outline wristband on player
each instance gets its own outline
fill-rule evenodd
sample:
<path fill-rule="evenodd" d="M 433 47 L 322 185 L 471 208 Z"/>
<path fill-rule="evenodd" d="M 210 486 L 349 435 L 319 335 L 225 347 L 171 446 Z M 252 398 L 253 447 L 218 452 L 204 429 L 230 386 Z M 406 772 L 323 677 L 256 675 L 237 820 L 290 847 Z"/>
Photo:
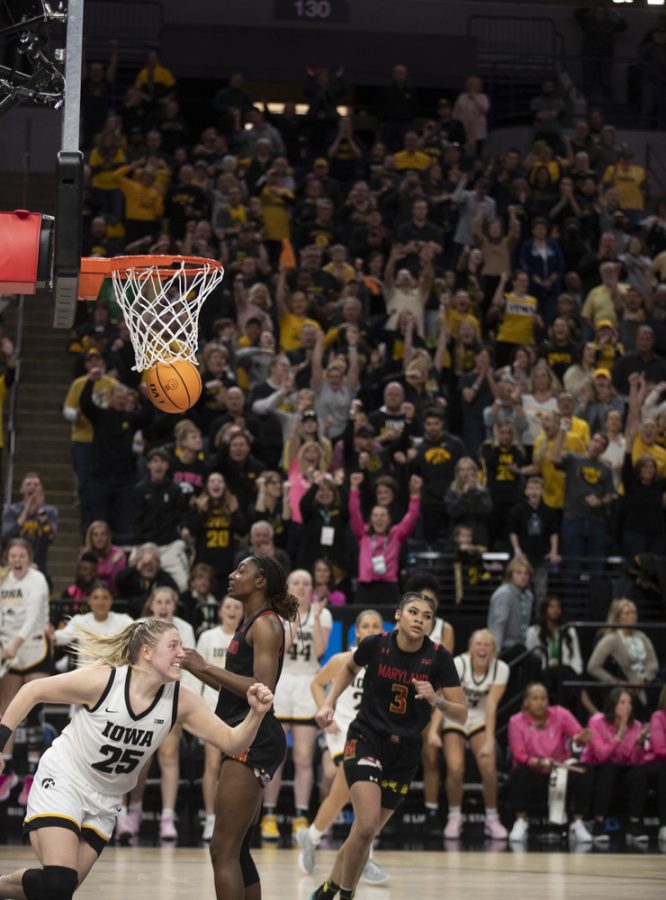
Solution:
<path fill-rule="evenodd" d="M 5 725 L 0 723 L 0 752 L 2 752 L 13 733 L 12 730 Z"/>

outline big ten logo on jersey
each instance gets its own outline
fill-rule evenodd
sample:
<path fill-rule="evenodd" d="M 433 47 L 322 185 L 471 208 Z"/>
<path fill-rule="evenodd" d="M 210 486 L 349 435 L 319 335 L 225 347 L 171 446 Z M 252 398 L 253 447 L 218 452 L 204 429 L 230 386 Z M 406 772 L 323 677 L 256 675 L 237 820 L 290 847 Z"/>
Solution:
<path fill-rule="evenodd" d="M 586 483 L 592 485 L 598 484 L 602 476 L 601 470 L 593 466 L 581 466 L 581 474 Z"/>

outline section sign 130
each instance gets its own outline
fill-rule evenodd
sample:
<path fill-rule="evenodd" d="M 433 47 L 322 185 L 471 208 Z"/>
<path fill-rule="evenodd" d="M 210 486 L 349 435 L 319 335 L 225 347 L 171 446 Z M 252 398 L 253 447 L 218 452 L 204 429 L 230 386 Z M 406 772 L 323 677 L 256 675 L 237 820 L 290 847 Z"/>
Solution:
<path fill-rule="evenodd" d="M 282 20 L 317 23 L 321 24 L 332 23 L 346 23 L 350 21 L 350 12 L 351 0 L 274 0 L 274 19 Z"/>

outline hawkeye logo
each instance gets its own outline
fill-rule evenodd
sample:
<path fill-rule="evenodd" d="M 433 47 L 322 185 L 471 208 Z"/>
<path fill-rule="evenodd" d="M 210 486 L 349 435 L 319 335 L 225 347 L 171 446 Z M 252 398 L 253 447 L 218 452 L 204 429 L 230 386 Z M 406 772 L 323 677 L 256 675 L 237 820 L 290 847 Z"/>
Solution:
<path fill-rule="evenodd" d="M 55 787 L 55 780 L 52 778 L 48 777 L 41 780 L 41 786 L 46 790 L 50 789 Z"/>
<path fill-rule="evenodd" d="M 581 470 L 581 474 L 586 483 L 593 485 L 598 484 L 601 478 L 601 473 L 598 469 L 594 467 L 584 466 Z"/>
<path fill-rule="evenodd" d="M 451 459 L 451 455 L 444 447 L 434 447 L 427 450 L 425 454 L 425 461 L 430 464 L 435 465 L 440 465 L 450 461 Z"/>

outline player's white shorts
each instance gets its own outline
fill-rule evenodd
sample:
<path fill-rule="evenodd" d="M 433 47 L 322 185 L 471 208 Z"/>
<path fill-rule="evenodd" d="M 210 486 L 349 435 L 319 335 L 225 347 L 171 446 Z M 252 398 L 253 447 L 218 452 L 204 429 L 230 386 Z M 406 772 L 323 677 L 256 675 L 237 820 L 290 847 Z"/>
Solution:
<path fill-rule="evenodd" d="M 32 669 L 40 663 L 45 663 L 49 662 L 49 648 L 45 638 L 42 638 L 38 640 L 32 639 L 23 644 L 12 659 L 8 668 L 11 673 L 20 674 L 28 670 Z"/>
<path fill-rule="evenodd" d="M 41 758 L 30 792 L 23 827 L 25 833 L 44 827 L 63 827 L 76 833 L 99 854 L 111 838 L 121 806 L 121 797 L 102 794 L 77 776 L 73 769 L 71 760 L 63 763 L 61 754 L 51 748 Z"/>
<path fill-rule="evenodd" d="M 324 734 L 326 740 L 326 744 L 332 760 L 338 764 L 343 756 L 347 733 L 347 727 L 341 729 L 336 733 L 329 733 L 327 730 Z"/>
<path fill-rule="evenodd" d="M 485 729 L 485 712 L 473 709 L 468 709 L 468 715 L 465 724 L 463 725 L 444 716 L 443 732 L 453 731 L 459 733 L 468 739 L 469 738 Z"/>
<path fill-rule="evenodd" d="M 310 685 L 313 675 L 296 675 L 283 672 L 278 682 L 274 695 L 274 705 L 275 715 L 278 720 L 296 722 L 312 722 L 317 709 L 315 701 L 310 690 Z"/>

